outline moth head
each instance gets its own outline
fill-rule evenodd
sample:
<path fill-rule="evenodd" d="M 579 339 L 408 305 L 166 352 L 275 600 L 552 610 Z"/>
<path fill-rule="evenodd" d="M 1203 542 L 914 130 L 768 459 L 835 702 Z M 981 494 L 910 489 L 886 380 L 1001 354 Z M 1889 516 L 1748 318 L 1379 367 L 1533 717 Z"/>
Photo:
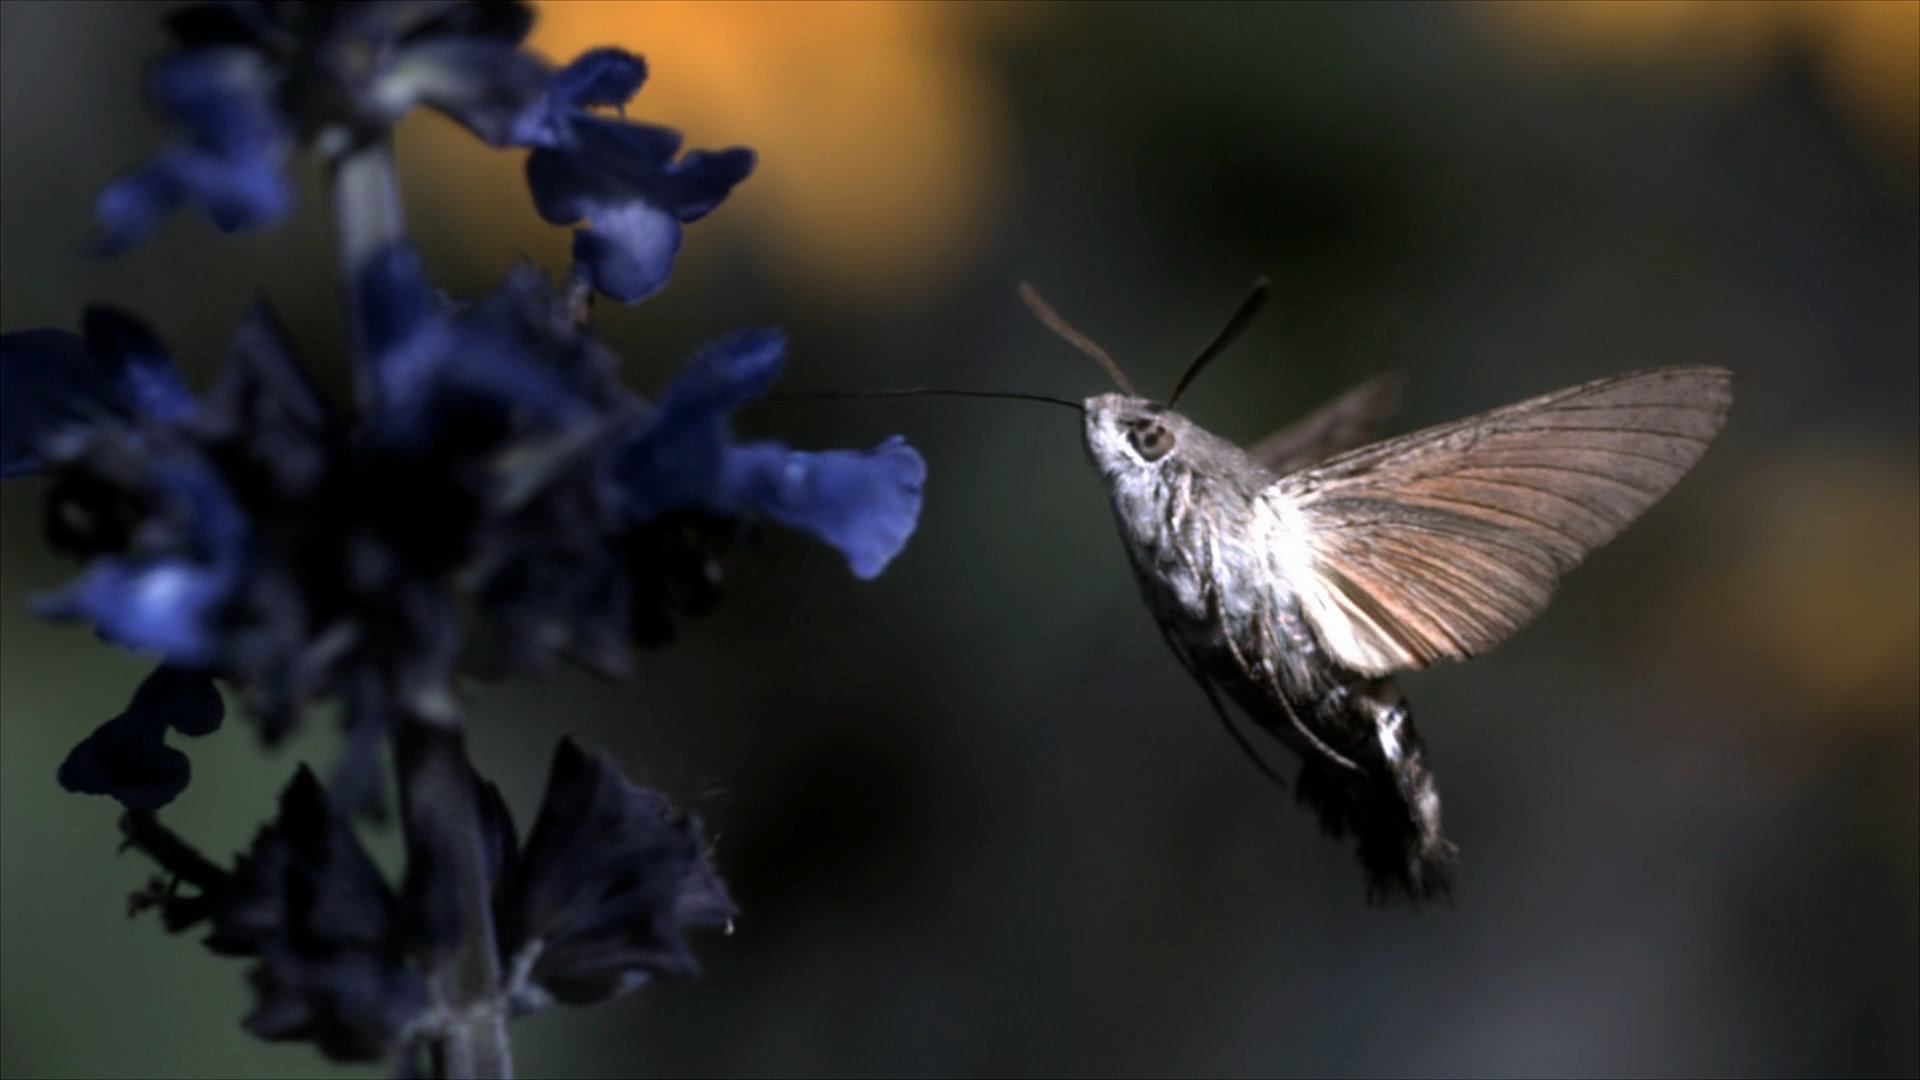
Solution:
<path fill-rule="evenodd" d="M 1103 474 L 1114 475 L 1124 472 L 1158 469 L 1177 459 L 1181 439 L 1189 426 L 1185 418 L 1163 405 L 1146 399 L 1122 394 L 1103 394 L 1084 401 L 1084 439 L 1090 457 Z"/>
<path fill-rule="evenodd" d="M 1083 404 L 1085 444 L 1095 464 L 1110 479 L 1164 469 L 1181 458 L 1180 447 L 1183 442 L 1205 442 L 1207 437 L 1173 409 L 1196 376 L 1239 335 L 1265 301 L 1269 282 L 1261 277 L 1228 321 L 1189 364 L 1164 403 L 1144 398 L 1106 351 L 1060 316 L 1029 284 L 1021 283 L 1020 294 L 1028 306 L 1044 324 L 1100 364 L 1124 392 L 1089 397 Z"/>

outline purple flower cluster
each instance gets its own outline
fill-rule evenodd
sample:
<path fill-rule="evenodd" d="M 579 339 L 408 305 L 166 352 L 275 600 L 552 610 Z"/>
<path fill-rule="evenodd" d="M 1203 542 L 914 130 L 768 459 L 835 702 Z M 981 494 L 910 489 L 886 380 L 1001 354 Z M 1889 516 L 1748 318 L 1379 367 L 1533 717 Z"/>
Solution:
<path fill-rule="evenodd" d="M 594 1001 L 697 968 L 681 931 L 727 924 L 734 911 L 696 822 L 623 778 L 608 759 L 562 742 L 535 826 L 522 844 L 497 793 L 465 764 L 454 683 L 462 671 L 539 672 L 561 657 L 622 675 L 631 645 L 658 643 L 715 596 L 720 555 L 738 532 L 772 522 L 840 550 L 858 578 L 874 578 L 898 554 L 917 522 L 925 462 L 897 436 L 869 450 L 804 451 L 731 437 L 729 415 L 764 394 L 783 364 L 784 338 L 771 329 L 734 333 L 707 346 L 651 401 L 627 391 L 586 317 L 593 292 L 634 303 L 663 288 L 687 224 L 715 209 L 755 165 L 747 149 L 681 153 L 678 133 L 607 114 L 637 93 L 646 70 L 637 56 L 599 49 L 557 71 L 520 47 L 532 15 L 503 0 L 300 3 L 236 0 L 191 7 L 171 20 L 179 45 L 151 68 L 151 100 L 184 137 L 107 187 L 96 204 L 96 249 L 128 251 L 177 208 L 198 207 L 223 231 L 265 227 L 292 211 L 289 161 L 309 150 L 332 166 L 358 388 L 350 407 L 328 399 L 263 301 L 243 317 L 218 381 L 196 394 L 146 323 L 113 307 L 88 308 L 77 333 L 43 328 L 0 335 L 0 476 L 46 474 L 48 541 L 85 564 L 77 580 L 36 602 L 42 615 L 88 623 L 105 641 L 159 661 L 126 710 L 79 744 L 59 771 L 63 786 L 120 800 L 126 837 L 172 877 L 157 904 L 172 930 L 207 924 L 212 950 L 256 958 L 249 1030 L 264 1038 L 310 1040 L 332 1058 L 432 1059 L 444 1073 L 494 1071 L 470 1017 Z M 434 289 L 394 219 L 389 131 L 416 104 L 439 109 L 494 146 L 526 148 L 534 206 L 551 223 L 576 226 L 573 272 L 559 284 L 523 265 L 487 296 L 457 301 Z M 224 717 L 218 683 L 231 689 L 271 742 L 321 699 L 339 702 L 349 746 L 326 789 L 304 767 L 285 791 L 279 816 L 230 870 L 205 859 L 155 817 L 188 786 L 190 763 L 165 737 L 205 735 Z M 383 745 L 393 746 L 410 846 L 406 888 L 394 891 L 358 846 L 353 815 L 377 807 Z"/>

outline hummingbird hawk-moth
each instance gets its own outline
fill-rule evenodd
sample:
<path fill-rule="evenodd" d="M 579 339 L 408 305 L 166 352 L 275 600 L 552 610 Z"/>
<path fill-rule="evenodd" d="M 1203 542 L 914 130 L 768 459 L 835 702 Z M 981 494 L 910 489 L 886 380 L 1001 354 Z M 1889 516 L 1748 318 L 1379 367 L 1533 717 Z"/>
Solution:
<path fill-rule="evenodd" d="M 1148 607 L 1171 649 L 1243 750 L 1275 780 L 1284 783 L 1227 715 L 1223 697 L 1301 759 L 1294 790 L 1332 837 L 1353 837 L 1372 899 L 1430 900 L 1449 895 L 1455 848 L 1441 832 L 1440 802 L 1428 756 L 1393 674 L 1489 651 L 1542 611 L 1561 576 L 1628 525 L 1689 472 L 1727 420 L 1733 373 L 1718 367 L 1669 367 L 1603 378 L 1366 446 L 1398 401 L 1399 379 L 1377 376 L 1274 435 L 1244 449 L 1202 428 L 1173 408 L 1201 369 L 1236 337 L 1265 299 L 1264 279 L 1184 373 L 1165 403 L 1141 396 L 1110 357 L 1023 285 L 1022 295 L 1044 323 L 1104 366 L 1122 390 L 1080 402 L 1086 451 L 1108 486 L 1120 536 Z"/>

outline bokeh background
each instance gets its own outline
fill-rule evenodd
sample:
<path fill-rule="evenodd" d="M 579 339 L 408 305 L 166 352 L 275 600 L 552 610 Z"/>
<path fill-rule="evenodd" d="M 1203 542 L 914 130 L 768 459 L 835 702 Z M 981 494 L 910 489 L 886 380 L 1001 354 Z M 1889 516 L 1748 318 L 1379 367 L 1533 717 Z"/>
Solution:
<path fill-rule="evenodd" d="M 527 821 L 558 736 L 575 731 L 706 816 L 744 913 L 735 936 L 701 941 L 706 977 L 516 1026 L 525 1075 L 1908 1075 L 1920 1064 L 1920 4 L 1807 3 L 1205 5 L 545 4 L 535 44 L 559 59 L 608 41 L 645 53 L 655 73 L 631 114 L 685 127 L 693 145 L 758 147 L 761 169 L 690 241 L 673 285 L 653 302 L 599 315 L 636 389 L 658 388 L 697 343 L 740 325 L 780 323 L 793 339 L 787 389 L 931 384 L 1093 394 L 1103 376 L 1022 311 L 1013 284 L 1030 279 L 1158 393 L 1260 272 L 1274 278 L 1276 303 L 1186 399 L 1201 424 L 1248 442 L 1379 369 L 1410 373 L 1402 431 L 1596 376 L 1662 363 L 1721 362 L 1741 373 L 1731 425 L 1694 475 L 1566 583 L 1554 608 L 1494 655 L 1403 680 L 1433 750 L 1464 877 L 1455 909 L 1367 910 L 1357 867 L 1226 741 L 1143 611 L 1071 418 L 1018 404 L 933 400 L 764 404 L 739 426 L 806 445 L 864 445 L 904 431 L 931 461 L 920 532 L 885 577 L 858 584 L 830 552 L 779 534 L 733 560 L 730 601 L 614 686 L 577 674 L 473 692 L 474 753 Z M 242 1034 L 243 969 L 125 912 L 150 867 L 115 853 L 114 805 L 60 792 L 53 774 L 69 747 L 122 707 L 145 667 L 22 610 L 71 572 L 38 543 L 39 482 L 14 481 L 0 497 L 0 1071 L 8 1075 L 309 1076 L 326 1069 L 309 1048 L 259 1045 Z M 341 386 L 333 262 L 314 180 L 295 222 L 235 240 L 183 219 L 128 258 L 92 264 L 75 256 L 95 189 L 163 137 L 138 98 L 140 64 L 162 41 L 146 4 L 0 3 L 0 301 L 5 329 L 74 325 L 83 302 L 108 299 L 154 319 L 197 382 L 211 378 L 241 306 L 264 290 Z M 424 115 L 402 130 L 409 214 L 434 275 L 455 292 L 483 289 L 520 255 L 561 269 L 567 237 L 537 221 L 511 156 Z M 266 756 L 244 722 L 188 745 L 197 775 L 169 819 L 215 855 L 243 848 L 299 759 L 327 763 L 336 745 L 323 715 L 292 745 Z"/>

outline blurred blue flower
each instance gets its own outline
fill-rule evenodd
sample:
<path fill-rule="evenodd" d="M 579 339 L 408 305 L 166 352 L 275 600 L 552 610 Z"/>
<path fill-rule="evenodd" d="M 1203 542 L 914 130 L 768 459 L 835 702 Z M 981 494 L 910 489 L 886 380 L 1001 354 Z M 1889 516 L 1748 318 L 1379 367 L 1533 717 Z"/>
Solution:
<path fill-rule="evenodd" d="M 214 387 L 194 395 L 147 324 L 109 307 L 88 308 L 79 334 L 34 329 L 0 336 L 0 477 L 45 472 L 47 538 L 85 566 L 62 591 L 35 601 L 39 614 L 88 622 L 104 640 L 162 660 L 124 710 L 77 745 L 59 770 L 63 787 L 120 800 L 123 836 L 169 872 L 132 905 L 159 908 L 170 932 L 208 923 L 211 950 L 255 958 L 247 1030 L 267 1040 L 309 1040 L 333 1060 L 383 1059 L 411 1073 L 502 1035 L 506 1012 L 604 1000 L 659 977 L 696 973 L 688 930 L 729 925 L 735 911 L 696 819 L 627 780 L 607 757 L 561 742 L 540 812 L 523 848 L 500 792 L 473 773 L 461 744 L 455 670 L 478 652 L 510 670 L 540 670 L 561 652 L 619 674 L 631 645 L 656 643 L 718 594 L 720 550 L 733 534 L 765 520 L 820 538 L 869 579 L 896 557 L 917 523 L 926 465 L 898 436 L 871 450 L 792 451 L 777 442 L 734 443 L 728 418 L 763 393 L 783 365 L 784 341 L 776 332 L 739 333 L 702 350 L 653 406 L 620 385 L 617 358 L 586 323 L 594 290 L 631 303 L 663 287 L 687 224 L 713 210 L 755 165 L 748 149 L 682 153 L 679 133 L 605 115 L 638 92 L 646 67 L 621 50 L 593 51 L 558 73 L 520 46 L 533 16 L 520 0 L 227 0 L 188 7 L 169 20 L 178 45 L 149 70 L 150 101 L 184 137 L 103 190 L 95 206 L 97 252 L 135 246 L 178 207 L 197 207 L 225 232 L 266 226 L 290 210 L 289 159 L 303 146 L 329 160 L 356 364 L 352 408 L 329 402 L 264 302 L 247 310 Z M 494 293 L 463 303 L 434 290 L 404 233 L 388 139 L 394 122 L 417 104 L 438 109 L 493 145 L 532 148 L 527 175 L 541 215 L 576 228 L 573 272 L 561 287 L 522 265 Z M 336 699 L 348 739 L 328 791 L 303 766 L 283 792 L 278 815 L 228 871 L 162 827 L 156 814 L 188 785 L 192 765 L 165 734 L 206 735 L 224 718 L 218 679 L 240 696 L 270 743 L 289 732 L 308 702 Z M 391 734 L 409 835 L 405 895 L 396 895 L 360 844 L 351 822 L 380 798 L 380 748 Z"/>
<path fill-rule="evenodd" d="M 185 131 L 186 138 L 108 186 L 97 200 L 95 251 L 109 255 L 137 245 L 178 205 L 198 206 L 225 232 L 248 230 L 277 222 L 291 207 L 294 194 L 285 170 L 296 144 L 316 144 L 329 153 L 378 138 L 416 104 L 436 108 L 494 145 L 503 145 L 544 93 L 552 72 L 545 62 L 519 48 L 533 17 L 518 0 L 347 3 L 228 0 L 189 7 L 170 20 L 179 48 L 154 63 L 147 88 L 154 108 Z"/>
<path fill-rule="evenodd" d="M 624 673 L 629 646 L 665 640 L 677 617 L 701 611 L 717 594 L 720 548 L 741 523 L 770 522 L 816 537 L 840 551 L 859 578 L 875 577 L 899 552 L 916 525 L 926 468 L 919 455 L 897 437 L 869 450 L 794 451 L 776 442 L 734 443 L 728 417 L 764 392 L 783 366 L 784 338 L 772 330 L 734 334 L 700 351 L 653 406 L 620 385 L 617 359 L 585 326 L 582 283 L 558 288 L 533 267 L 519 267 L 497 291 L 461 304 L 431 289 L 411 248 L 399 244 L 368 261 L 359 282 L 366 321 L 366 398 L 358 418 L 336 411 L 312 382 L 268 308 L 256 303 L 237 329 L 226 370 L 202 400 L 188 390 L 150 330 L 127 314 L 91 308 L 83 336 L 31 330 L 0 340 L 6 385 L 4 442 L 11 471 L 51 470 L 48 523 L 53 540 L 89 563 L 68 588 L 37 603 L 41 615 L 84 620 L 111 642 L 225 679 L 241 692 L 271 740 L 291 729 L 306 701 L 366 685 L 346 714 L 353 747 L 332 782 L 348 805 L 376 793 L 375 747 L 393 709 L 450 719 L 456 668 L 469 650 L 456 612 L 462 590 L 479 600 L 482 655 L 506 670 L 544 670 L 562 650 L 611 675 Z"/>
<path fill-rule="evenodd" d="M 158 340 L 142 321 L 116 308 L 98 306 L 87 308 L 82 318 L 83 336 L 56 329 L 36 329 L 0 335 L 0 478 L 43 471 L 42 446 L 62 432 L 109 420 L 178 422 L 193 410 L 196 402 Z"/>
<path fill-rule="evenodd" d="M 179 205 L 199 206 L 224 233 L 248 230 L 278 221 L 291 208 L 294 192 L 284 170 L 293 147 L 293 133 L 276 108 L 277 78 L 265 57 L 240 47 L 196 49 L 162 58 L 150 70 L 147 93 L 157 111 L 187 131 L 186 139 L 160 152 L 151 161 L 108 185 L 96 199 L 94 251 L 101 255 L 116 254 L 138 244 Z"/>
<path fill-rule="evenodd" d="M 205 669 L 221 659 L 225 642 L 222 612 L 243 581 L 249 556 L 249 525 L 245 514 L 211 463 L 185 447 L 172 447 L 147 459 L 141 447 L 117 442 L 112 431 L 102 432 L 89 446 L 123 460 L 138 460 L 146 466 L 133 487 L 150 512 L 134 533 L 129 551 L 97 558 L 81 578 L 59 593 L 35 600 L 35 611 L 44 617 L 80 619 L 91 623 L 104 639 L 131 651 L 156 655 L 170 664 Z"/>
<path fill-rule="evenodd" d="M 155 810 L 173 801 L 187 786 L 192 770 L 187 756 L 166 744 L 164 737 L 168 727 L 190 736 L 203 736 L 217 730 L 224 716 L 224 705 L 210 678 L 200 673 L 162 665 L 142 681 L 126 711 L 103 724 L 71 752 L 58 771 L 59 784 L 68 791 L 112 796 L 128 809 Z"/>
<path fill-rule="evenodd" d="M 843 553 L 856 576 L 867 580 L 878 575 L 902 548 L 917 522 L 926 470 L 923 458 L 897 436 L 868 451 L 839 450 L 817 453 L 789 450 L 778 442 L 732 443 L 726 419 L 733 410 L 762 395 L 781 369 L 786 341 L 776 330 L 743 331 L 714 342 L 698 353 L 670 386 L 653 413 L 630 432 L 614 456 L 614 475 L 630 519 L 644 521 L 690 506 L 723 515 L 757 514 L 822 540 Z"/>
<path fill-rule="evenodd" d="M 738 506 L 751 509 L 791 529 L 812 535 L 845 554 L 854 575 L 862 580 L 877 577 L 905 545 L 917 523 L 926 472 L 925 460 L 897 434 L 870 450 L 793 451 L 776 442 L 757 442 L 735 448 L 725 456 L 721 488 Z"/>
<path fill-rule="evenodd" d="M 576 397 L 559 371 L 529 353 L 517 337 L 460 312 L 428 283 L 418 256 L 410 246 L 401 243 L 374 256 L 363 270 L 359 286 L 368 335 L 367 348 L 372 399 L 368 404 L 369 437 L 384 445 L 417 453 L 444 441 L 442 427 L 462 420 L 494 426 L 502 432 L 539 426 L 555 433 L 588 422 L 587 404 Z"/>
<path fill-rule="evenodd" d="M 525 167 L 536 207 L 545 220 L 562 226 L 587 221 L 576 232 L 573 252 L 577 271 L 603 293 L 629 304 L 647 298 L 663 287 L 682 242 L 682 225 L 708 215 L 752 170 L 756 160 L 752 150 L 690 151 L 680 157 L 681 134 L 671 129 L 596 115 L 590 109 L 624 105 L 639 89 L 647 74 L 642 59 L 615 48 L 588 51 L 554 76 L 544 107 L 524 117 L 515 141 L 535 148 Z"/>

